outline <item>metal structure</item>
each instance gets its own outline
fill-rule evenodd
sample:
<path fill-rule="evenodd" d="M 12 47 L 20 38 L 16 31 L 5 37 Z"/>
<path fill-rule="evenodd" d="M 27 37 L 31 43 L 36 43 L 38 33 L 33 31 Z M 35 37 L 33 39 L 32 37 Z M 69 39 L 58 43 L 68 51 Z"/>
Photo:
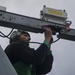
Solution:
<path fill-rule="evenodd" d="M 0 75 L 17 75 L 17 74 L 14 68 L 10 62 L 7 56 L 4 52 L 1 46 L 0 47 Z"/>
<path fill-rule="evenodd" d="M 65 10 L 62 11 L 62 10 L 55 9 L 44 6 L 42 10 L 40 12 L 40 19 L 26 16 L 22 15 L 9 12 L 7 12 L 5 7 L 1 7 L 0 5 L 0 26 L 2 26 L 10 28 L 19 29 L 31 32 L 38 33 L 43 33 L 45 31 L 44 28 L 46 26 L 51 28 L 53 33 L 53 35 L 57 35 L 55 34 L 58 33 L 57 38 L 60 38 L 68 40 L 75 41 L 75 29 L 71 29 L 70 27 L 71 23 L 71 21 L 67 21 L 67 14 Z M 0 71 L 0 75 L 17 75 L 17 74 L 13 67 L 8 58 L 2 49 L 1 45 L 0 48 L 0 68 L 1 66 Z"/>
<path fill-rule="evenodd" d="M 8 12 L 4 10 L 0 10 L 0 26 L 8 27 L 11 28 L 24 30 L 36 33 L 43 33 L 44 31 L 44 27 L 47 26 L 51 28 L 53 32 L 53 35 L 56 35 L 56 33 L 60 33 L 56 36 L 59 38 L 60 38 L 68 40 L 75 41 L 75 29 L 71 29 L 70 27 L 71 23 L 71 21 L 67 21 L 67 14 L 65 10 L 61 11 L 63 10 L 60 10 L 49 8 L 45 6 L 44 7 L 42 11 L 40 11 L 40 13 L 41 19 L 30 17 L 22 15 L 9 12 Z"/>

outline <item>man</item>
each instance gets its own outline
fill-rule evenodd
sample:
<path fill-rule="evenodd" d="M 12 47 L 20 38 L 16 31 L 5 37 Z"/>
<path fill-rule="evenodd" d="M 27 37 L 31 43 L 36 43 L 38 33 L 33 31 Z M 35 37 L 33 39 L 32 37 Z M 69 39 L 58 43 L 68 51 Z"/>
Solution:
<path fill-rule="evenodd" d="M 51 29 L 46 27 L 45 30 L 46 28 L 45 34 L 44 32 L 45 38 L 45 39 L 43 43 L 44 44 L 39 45 L 41 46 L 35 50 L 34 49 L 29 47 L 29 43 L 28 43 L 30 40 L 31 39 L 29 33 L 21 31 L 20 31 L 16 33 L 16 36 L 12 37 L 14 38 L 10 40 L 10 43 L 5 50 L 5 52 L 7 55 L 9 59 L 13 65 L 15 69 L 18 74 L 19 75 L 42 75 L 46 74 L 51 71 L 52 67 L 53 60 L 53 56 L 50 49 L 51 45 L 52 41 L 51 43 L 52 39 L 52 33 Z"/>

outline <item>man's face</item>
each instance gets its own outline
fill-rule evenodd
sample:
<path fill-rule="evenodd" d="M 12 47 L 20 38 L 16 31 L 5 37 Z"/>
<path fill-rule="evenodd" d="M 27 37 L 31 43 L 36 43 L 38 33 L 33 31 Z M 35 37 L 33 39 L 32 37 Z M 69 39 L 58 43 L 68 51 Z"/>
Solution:
<path fill-rule="evenodd" d="M 21 33 L 20 39 L 25 42 L 29 42 L 30 40 L 30 36 L 29 38 L 28 34 L 23 33 L 22 35 Z"/>

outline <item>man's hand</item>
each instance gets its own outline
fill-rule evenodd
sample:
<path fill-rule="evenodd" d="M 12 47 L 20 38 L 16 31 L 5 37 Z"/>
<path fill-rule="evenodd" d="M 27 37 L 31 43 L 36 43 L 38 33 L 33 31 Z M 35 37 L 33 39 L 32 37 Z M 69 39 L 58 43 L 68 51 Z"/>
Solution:
<path fill-rule="evenodd" d="M 49 27 L 45 27 L 45 34 L 44 32 L 45 37 L 45 41 L 49 42 L 49 44 L 52 37 L 52 31 Z"/>

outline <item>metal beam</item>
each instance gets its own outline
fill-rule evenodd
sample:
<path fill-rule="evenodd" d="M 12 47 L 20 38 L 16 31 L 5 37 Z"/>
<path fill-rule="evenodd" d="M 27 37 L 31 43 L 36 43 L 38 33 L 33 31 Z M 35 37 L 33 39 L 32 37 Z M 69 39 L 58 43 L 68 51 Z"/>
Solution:
<path fill-rule="evenodd" d="M 56 37 L 68 40 L 75 41 L 75 29 L 70 29 L 68 32 L 66 29 L 62 29 L 64 30 L 61 30 L 59 35 Z"/>
<path fill-rule="evenodd" d="M 49 26 L 57 32 L 57 30 L 58 32 L 60 28 L 65 28 L 65 25 L 61 25 L 56 23 L 51 22 L 40 19 L 35 18 L 21 15 L 17 14 L 4 11 L 1 11 L 0 9 L 0 26 L 2 26 L 16 29 L 20 29 L 32 32 L 37 33 L 35 32 L 40 33 L 42 33 L 44 31 L 42 27 L 45 26 Z"/>
<path fill-rule="evenodd" d="M 0 10 L 0 26 L 2 26 L 16 29 L 22 29 L 23 30 L 32 32 L 37 33 L 43 33 L 44 31 L 43 27 L 46 26 L 50 27 L 52 30 L 53 31 L 56 33 L 57 32 L 59 32 L 58 38 L 61 38 L 69 40 L 75 41 L 75 29 L 70 29 L 70 31 L 66 31 L 66 25 L 64 25 L 52 22 L 48 21 L 47 21 L 40 19 L 35 18 L 26 16 L 13 13 L 5 11 Z"/>

